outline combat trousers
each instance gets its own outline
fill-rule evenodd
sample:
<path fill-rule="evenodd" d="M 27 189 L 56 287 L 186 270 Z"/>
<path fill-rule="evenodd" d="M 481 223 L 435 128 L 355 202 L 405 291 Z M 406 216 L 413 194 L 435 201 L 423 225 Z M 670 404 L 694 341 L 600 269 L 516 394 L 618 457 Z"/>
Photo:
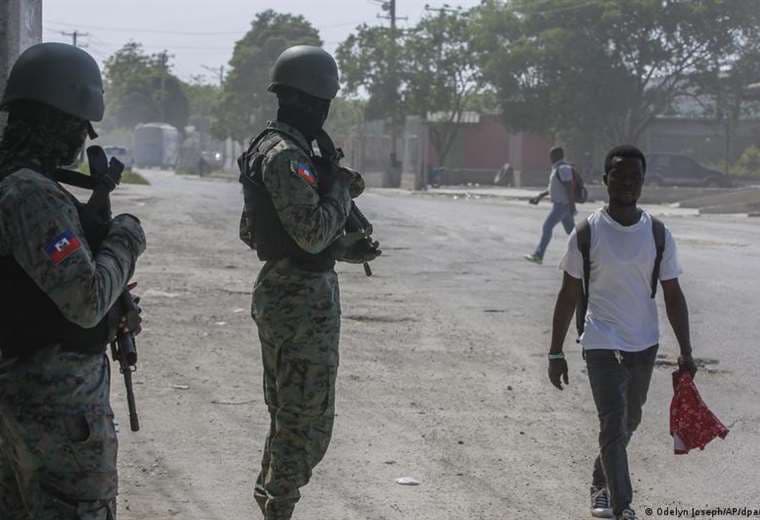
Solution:
<path fill-rule="evenodd" d="M 289 520 L 301 495 L 299 489 L 309 482 L 313 470 L 325 455 L 331 439 L 335 410 L 335 386 L 338 364 L 338 346 L 340 330 L 340 312 L 337 276 L 333 271 L 322 273 L 305 272 L 288 265 L 286 260 L 284 264 L 264 266 L 254 289 L 253 315 L 258 327 L 264 372 L 264 397 L 271 418 L 254 495 L 267 520 Z"/>
<path fill-rule="evenodd" d="M 41 350 L 29 359 L 0 361 L 0 520 L 116 520 L 117 471 L 116 462 L 118 444 L 109 400 L 110 372 L 107 358 L 103 355 L 85 355 L 59 351 L 57 346 Z"/>
<path fill-rule="evenodd" d="M 617 515 L 632 502 L 632 488 L 626 449 L 632 436 L 642 420 L 642 410 L 647 398 L 658 347 L 656 345 L 640 352 L 620 352 L 609 350 L 588 350 L 584 353 L 593 396 L 598 413 L 600 424 L 599 444 L 600 452 L 595 461 L 592 484 L 597 488 L 608 487 L 613 511 Z"/>

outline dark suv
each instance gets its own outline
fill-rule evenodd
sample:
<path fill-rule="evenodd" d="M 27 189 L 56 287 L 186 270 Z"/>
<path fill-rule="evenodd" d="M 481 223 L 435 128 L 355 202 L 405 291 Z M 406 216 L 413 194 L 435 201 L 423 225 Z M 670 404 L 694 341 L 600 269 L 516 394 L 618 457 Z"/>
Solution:
<path fill-rule="evenodd" d="M 722 187 L 732 187 L 731 178 L 722 172 L 705 167 L 688 157 L 683 155 L 663 153 L 649 153 L 647 157 L 647 166 L 646 183 L 656 185 Z"/>

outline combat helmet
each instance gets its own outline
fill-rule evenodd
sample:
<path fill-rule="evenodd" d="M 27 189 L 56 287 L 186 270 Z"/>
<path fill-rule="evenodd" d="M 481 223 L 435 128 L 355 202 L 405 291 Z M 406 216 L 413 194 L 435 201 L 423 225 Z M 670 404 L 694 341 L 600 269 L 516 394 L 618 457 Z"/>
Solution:
<path fill-rule="evenodd" d="M 278 58 L 273 66 L 271 83 L 268 90 L 273 91 L 282 86 L 293 88 L 320 99 L 331 100 L 335 97 L 339 89 L 339 74 L 337 65 L 333 57 L 320 47 L 305 45 L 298 45 L 286 49 Z"/>
<path fill-rule="evenodd" d="M 87 121 L 101 121 L 104 113 L 103 86 L 101 74 L 96 61 L 85 51 L 72 45 L 61 43 L 48 42 L 35 45 L 24 51 L 13 65 L 0 106 L 1 110 L 6 110 L 9 104 L 16 101 L 35 101 L 55 108 L 65 113 Z"/>

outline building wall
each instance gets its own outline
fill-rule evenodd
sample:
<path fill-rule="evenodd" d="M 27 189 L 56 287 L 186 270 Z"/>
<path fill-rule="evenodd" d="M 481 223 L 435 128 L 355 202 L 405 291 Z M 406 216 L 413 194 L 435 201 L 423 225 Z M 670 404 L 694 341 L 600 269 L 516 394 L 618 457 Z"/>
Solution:
<path fill-rule="evenodd" d="M 497 171 L 507 162 L 522 174 L 520 180 L 526 185 L 544 185 L 548 178 L 548 153 L 552 143 L 546 138 L 538 135 L 509 132 L 504 123 L 501 115 L 484 114 L 475 122 L 462 123 L 446 162 L 447 168 L 451 175 L 446 179 L 456 183 L 466 182 L 491 183 Z M 430 135 L 431 123 L 415 116 L 409 116 L 400 135 L 397 147 L 402 165 L 401 187 L 408 189 L 421 189 L 426 183 L 431 169 L 441 165 Z M 390 146 L 390 139 L 383 121 L 368 121 L 356 129 L 344 142 L 347 163 L 362 172 L 370 186 L 383 186 L 384 182 L 383 172 L 387 168 Z"/>
<path fill-rule="evenodd" d="M 490 183 L 498 169 L 508 162 L 518 171 L 521 185 L 540 185 L 545 183 L 548 177 L 548 153 L 552 143 L 545 137 L 533 134 L 511 132 L 505 125 L 501 115 L 483 114 L 478 123 L 463 124 L 452 147 L 446 162 L 447 169 L 461 173 L 453 176 L 454 182 L 467 182 Z M 427 163 L 434 167 L 440 164 L 435 148 L 430 144 L 426 150 Z"/>

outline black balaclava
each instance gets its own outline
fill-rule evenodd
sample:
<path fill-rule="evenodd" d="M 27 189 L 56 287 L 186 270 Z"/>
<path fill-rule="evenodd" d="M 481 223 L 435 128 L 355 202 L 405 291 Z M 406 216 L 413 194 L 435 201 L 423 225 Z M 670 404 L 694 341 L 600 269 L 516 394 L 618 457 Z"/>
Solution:
<path fill-rule="evenodd" d="M 277 120 L 293 127 L 301 132 L 309 142 L 314 140 L 321 131 L 328 116 L 331 102 L 327 100 L 315 97 L 294 89 L 286 88 L 279 88 L 277 92 L 279 107 L 277 115 Z"/>
<path fill-rule="evenodd" d="M 57 167 L 71 163 L 75 161 L 83 146 L 88 132 L 93 135 L 89 122 L 70 115 L 43 104 L 32 102 L 17 102 L 9 107 L 8 122 L 0 142 L 0 176 L 7 168 L 13 168 L 15 164 L 27 162 L 37 163 L 45 173 L 52 174 Z"/>

